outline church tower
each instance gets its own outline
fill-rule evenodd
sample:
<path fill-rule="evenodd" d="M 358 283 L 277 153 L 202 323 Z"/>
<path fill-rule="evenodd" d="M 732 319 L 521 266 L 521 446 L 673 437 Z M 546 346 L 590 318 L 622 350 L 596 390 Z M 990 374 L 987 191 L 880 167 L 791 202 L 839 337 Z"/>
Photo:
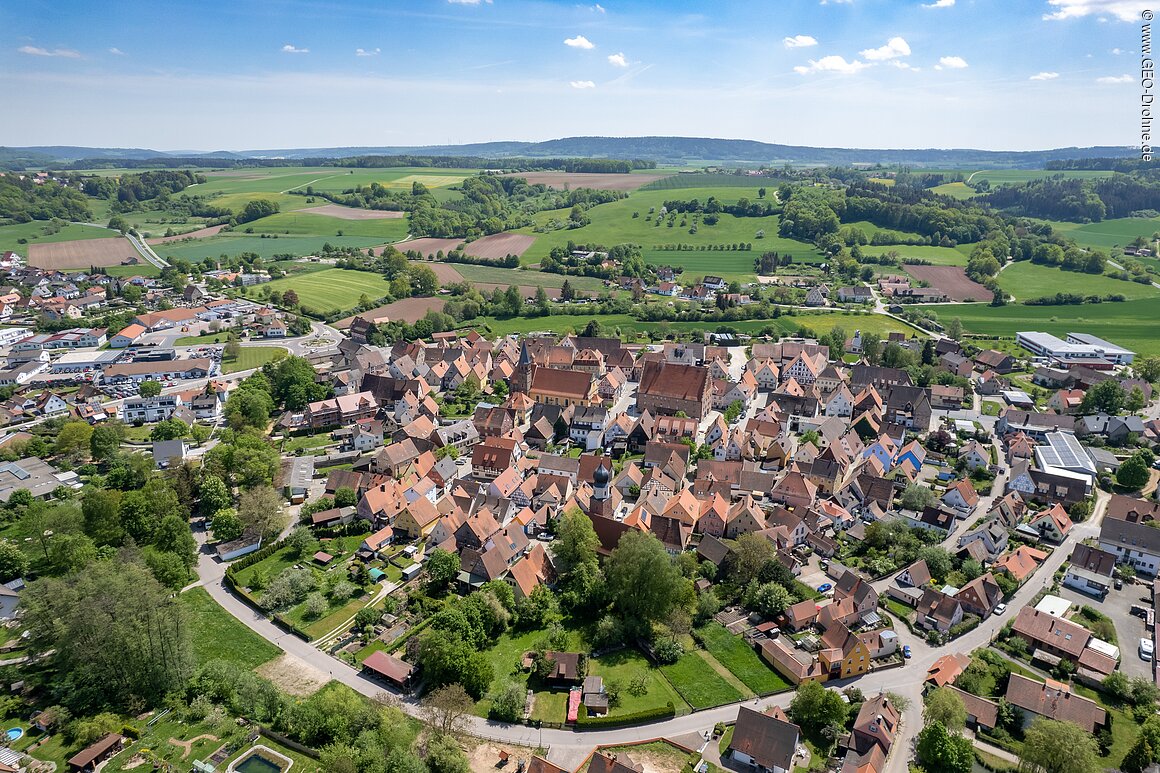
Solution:
<path fill-rule="evenodd" d="M 522 341 L 521 346 L 519 360 L 513 373 L 510 388 L 510 392 L 517 393 L 529 394 L 534 364 L 527 348 L 526 341 Z"/>

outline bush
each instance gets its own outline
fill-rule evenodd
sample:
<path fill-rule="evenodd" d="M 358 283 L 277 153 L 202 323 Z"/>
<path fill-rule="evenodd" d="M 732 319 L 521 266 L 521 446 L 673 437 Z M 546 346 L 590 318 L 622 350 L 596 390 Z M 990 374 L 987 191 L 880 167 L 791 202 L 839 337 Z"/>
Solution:
<path fill-rule="evenodd" d="M 674 639 L 666 638 L 656 644 L 654 648 L 654 654 L 658 662 L 665 665 L 675 663 L 684 655 L 684 650 L 681 644 Z"/>
<path fill-rule="evenodd" d="M 588 716 L 582 711 L 578 717 L 577 727 L 581 729 L 592 729 L 646 723 L 675 716 L 675 708 L 672 702 L 668 702 L 664 707 L 657 707 L 630 714 L 612 715 L 601 717 L 594 717 Z"/>

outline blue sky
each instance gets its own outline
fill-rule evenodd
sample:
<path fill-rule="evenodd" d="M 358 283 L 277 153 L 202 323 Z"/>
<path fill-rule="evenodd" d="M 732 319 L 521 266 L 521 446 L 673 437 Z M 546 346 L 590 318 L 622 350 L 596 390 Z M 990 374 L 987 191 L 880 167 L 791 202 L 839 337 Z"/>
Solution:
<path fill-rule="evenodd" d="M 199 150 L 370 145 L 421 145 L 588 135 L 671 135 L 728 137 L 817 146 L 1024 149 L 1097 144 L 1138 145 L 1140 14 L 1149 4 L 1132 0 L 904 0 L 604 1 L 597 4 L 519 0 L 245 0 L 186 2 L 28 0 L 0 4 L 0 145 L 66 144 Z"/>

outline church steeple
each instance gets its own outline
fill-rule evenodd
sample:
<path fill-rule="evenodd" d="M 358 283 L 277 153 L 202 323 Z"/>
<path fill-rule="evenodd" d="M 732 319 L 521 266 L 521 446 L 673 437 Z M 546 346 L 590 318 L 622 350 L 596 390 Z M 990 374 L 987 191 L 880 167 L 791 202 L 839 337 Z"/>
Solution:
<path fill-rule="evenodd" d="M 530 387 L 534 365 L 533 361 L 526 344 L 526 340 L 521 342 L 520 355 L 511 380 L 510 391 L 514 393 L 518 392 L 526 394 L 530 393 Z"/>

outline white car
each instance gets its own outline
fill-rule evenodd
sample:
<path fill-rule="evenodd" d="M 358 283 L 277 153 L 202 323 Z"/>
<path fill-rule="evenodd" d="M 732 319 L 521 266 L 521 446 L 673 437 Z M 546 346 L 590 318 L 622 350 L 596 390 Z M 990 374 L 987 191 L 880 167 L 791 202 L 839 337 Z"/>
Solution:
<path fill-rule="evenodd" d="M 1141 638 L 1138 647 L 1140 658 L 1146 661 L 1151 661 L 1154 654 L 1154 645 L 1151 639 L 1145 638 Z"/>
<path fill-rule="evenodd" d="M 1002 615 L 1006 610 L 1008 606 L 1004 603 L 1000 603 L 995 607 L 994 612 L 995 615 Z"/>

